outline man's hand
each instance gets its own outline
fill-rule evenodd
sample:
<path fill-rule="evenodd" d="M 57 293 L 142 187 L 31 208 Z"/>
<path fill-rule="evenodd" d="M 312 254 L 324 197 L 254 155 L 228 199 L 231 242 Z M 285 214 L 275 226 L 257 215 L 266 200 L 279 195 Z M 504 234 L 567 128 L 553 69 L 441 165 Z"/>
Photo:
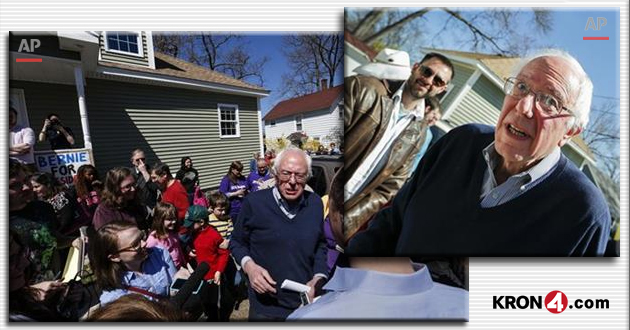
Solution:
<path fill-rule="evenodd" d="M 175 279 L 180 278 L 184 279 L 188 279 L 189 278 L 191 274 L 186 267 L 182 267 L 175 273 L 174 278 Z"/>
<path fill-rule="evenodd" d="M 36 299 L 43 302 L 46 298 L 67 287 L 66 283 L 61 282 L 61 280 L 57 280 L 55 281 L 46 281 L 37 283 L 30 286 L 32 288 L 37 289 L 37 294 Z"/>
<path fill-rule="evenodd" d="M 221 272 L 217 271 L 216 270 L 214 277 L 214 282 L 218 285 L 220 285 L 221 279 Z"/>
<path fill-rule="evenodd" d="M 219 248 L 223 249 L 227 249 L 229 246 L 229 242 L 231 242 L 227 239 L 224 239 L 220 245 L 219 244 Z"/>
<path fill-rule="evenodd" d="M 45 130 L 50 127 L 51 123 L 52 122 L 48 119 L 45 119 L 44 124 L 43 130 Z"/>
<path fill-rule="evenodd" d="M 309 291 L 307 293 L 308 297 L 310 302 L 313 302 L 315 297 L 315 288 L 318 281 L 323 280 L 323 278 L 319 276 L 314 276 L 310 281 L 305 284 L 310 287 Z"/>
<path fill-rule="evenodd" d="M 276 293 L 275 287 L 276 283 L 270 275 L 267 270 L 260 266 L 256 264 L 253 260 L 248 260 L 250 261 L 246 262 L 243 269 L 249 278 L 250 284 L 255 291 L 260 294 L 269 293 Z"/>

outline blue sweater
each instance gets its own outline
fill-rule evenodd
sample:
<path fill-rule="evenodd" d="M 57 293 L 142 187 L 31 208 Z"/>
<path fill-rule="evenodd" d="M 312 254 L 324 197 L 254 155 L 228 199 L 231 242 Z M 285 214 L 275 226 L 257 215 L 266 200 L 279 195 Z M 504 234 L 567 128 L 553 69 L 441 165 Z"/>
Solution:
<path fill-rule="evenodd" d="M 305 190 L 300 209 L 295 217 L 291 220 L 281 210 L 274 199 L 273 189 L 265 189 L 247 195 L 244 201 L 233 231 L 232 238 L 230 242 L 230 249 L 239 265 L 243 257 L 249 256 L 260 266 L 267 270 L 276 283 L 277 294 L 269 294 L 259 295 L 250 286 L 249 291 L 250 308 L 254 308 L 257 313 L 274 317 L 286 317 L 300 305 L 299 295 L 294 292 L 280 289 L 282 282 L 287 279 L 302 283 L 309 282 L 316 273 L 327 274 L 326 257 L 326 244 L 323 232 L 323 206 L 320 197 Z"/>
<path fill-rule="evenodd" d="M 402 188 L 394 199 L 392 206 L 378 213 L 366 231 L 357 234 L 350 242 L 345 252 L 349 255 L 417 255 L 430 256 L 445 255 L 476 256 L 598 256 L 603 254 L 609 233 L 610 219 L 608 207 L 601 192 L 563 155 L 545 179 L 515 199 L 495 207 L 481 209 L 480 202 L 481 187 L 486 166 L 481 151 L 494 140 L 494 128 L 482 125 L 466 125 L 454 129 L 438 141 L 425 155 L 412 179 Z"/>

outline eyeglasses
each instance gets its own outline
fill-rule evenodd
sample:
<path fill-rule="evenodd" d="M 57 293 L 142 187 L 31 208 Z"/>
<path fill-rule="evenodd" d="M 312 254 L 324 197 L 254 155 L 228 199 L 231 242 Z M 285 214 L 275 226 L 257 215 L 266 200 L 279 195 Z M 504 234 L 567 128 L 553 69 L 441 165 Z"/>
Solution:
<path fill-rule="evenodd" d="M 446 85 L 447 83 L 430 68 L 426 66 L 422 65 L 420 65 L 419 69 L 422 76 L 426 78 L 430 78 L 435 75 L 435 76 L 432 81 L 432 84 L 436 87 L 442 87 Z"/>
<path fill-rule="evenodd" d="M 282 170 L 284 171 L 280 171 L 279 176 L 280 180 L 285 181 L 289 181 L 292 176 L 296 177 L 295 178 L 295 181 L 299 183 L 305 183 L 307 178 L 307 175 L 302 173 L 298 173 L 286 171 Z"/>
<path fill-rule="evenodd" d="M 130 246 L 121 249 L 115 252 L 118 253 L 116 254 L 123 252 L 135 252 L 137 253 L 141 251 L 143 247 L 142 246 L 142 241 L 146 241 L 147 237 L 146 233 L 143 231 L 141 231 L 141 234 L 139 238 L 134 241 L 135 243 Z"/>
<path fill-rule="evenodd" d="M 144 158 L 139 158 L 132 160 L 137 163 L 138 162 L 140 161 L 145 162 L 146 159 Z"/>
<path fill-rule="evenodd" d="M 134 182 L 129 184 L 128 184 L 124 186 L 121 186 L 120 189 L 121 192 L 126 192 L 136 188 L 135 187 L 136 183 Z"/>
<path fill-rule="evenodd" d="M 514 77 L 511 77 L 506 80 L 504 87 L 504 91 L 506 95 L 509 95 L 519 100 L 529 95 L 530 93 L 534 95 L 536 103 L 541 111 L 546 115 L 552 117 L 559 116 L 565 109 L 571 116 L 575 116 L 573 112 L 565 107 L 563 105 L 556 97 L 543 93 L 537 93 L 532 91 L 526 83 Z"/>

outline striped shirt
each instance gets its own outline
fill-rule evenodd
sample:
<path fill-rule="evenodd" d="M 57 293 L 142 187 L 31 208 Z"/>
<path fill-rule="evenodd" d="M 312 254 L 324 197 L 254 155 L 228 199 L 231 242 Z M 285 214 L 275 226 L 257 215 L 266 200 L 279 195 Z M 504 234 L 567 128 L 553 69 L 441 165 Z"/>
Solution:
<path fill-rule="evenodd" d="M 223 239 L 230 239 L 233 231 L 233 224 L 232 220 L 228 216 L 227 220 L 219 220 L 215 215 L 211 213 L 209 217 L 209 224 L 212 226 L 219 232 Z"/>

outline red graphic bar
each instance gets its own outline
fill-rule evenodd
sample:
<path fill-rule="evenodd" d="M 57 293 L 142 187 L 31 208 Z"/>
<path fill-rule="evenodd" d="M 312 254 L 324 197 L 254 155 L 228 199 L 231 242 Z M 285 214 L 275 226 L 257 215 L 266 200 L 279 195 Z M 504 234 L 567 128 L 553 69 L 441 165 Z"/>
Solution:
<path fill-rule="evenodd" d="M 18 58 L 17 57 L 16 62 L 42 62 L 42 59 L 40 58 Z"/>
<path fill-rule="evenodd" d="M 583 37 L 583 40 L 609 40 L 609 37 Z"/>

